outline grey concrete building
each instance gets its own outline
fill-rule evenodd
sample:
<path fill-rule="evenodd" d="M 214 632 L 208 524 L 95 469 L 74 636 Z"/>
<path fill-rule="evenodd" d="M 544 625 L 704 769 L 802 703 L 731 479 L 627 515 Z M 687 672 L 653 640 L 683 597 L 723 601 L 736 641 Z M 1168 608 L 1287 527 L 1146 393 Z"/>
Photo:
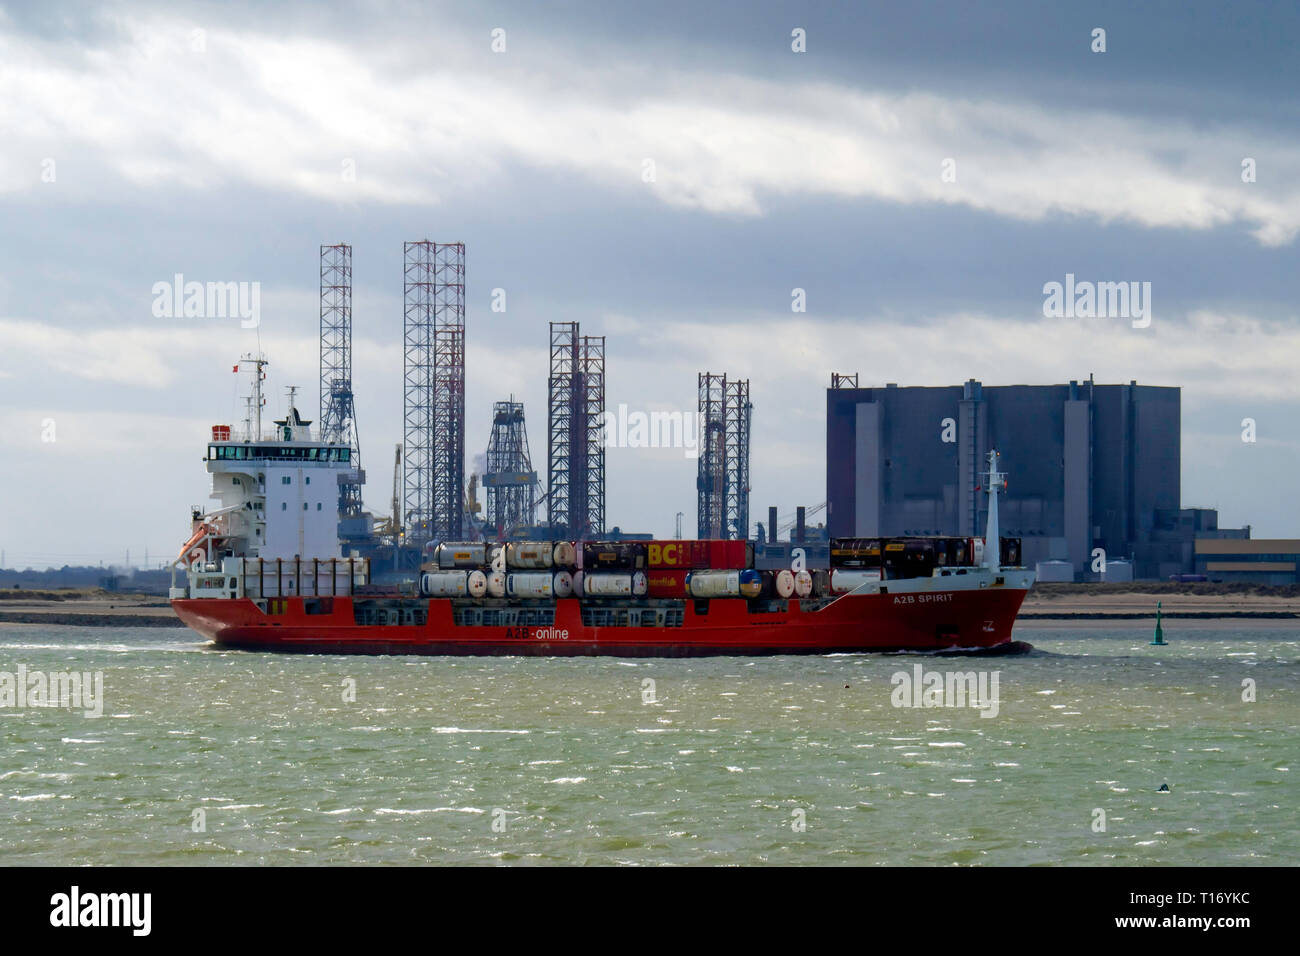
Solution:
<path fill-rule="evenodd" d="M 838 376 L 827 394 L 827 497 L 832 537 L 921 534 L 982 535 L 988 502 L 979 477 L 988 449 L 997 448 L 1010 478 L 999 508 L 1003 535 L 1022 537 L 1025 564 L 1052 559 L 1069 560 L 1080 578 L 1090 576 L 1094 548 L 1104 548 L 1107 558 L 1133 558 L 1137 577 L 1160 577 L 1192 570 L 1192 530 L 1217 530 L 1217 515 L 1180 507 L 1180 388 L 1095 384 L 1092 379 L 1048 386 L 1019 385 L 986 387 L 976 380 L 949 387 L 846 387 Z"/>

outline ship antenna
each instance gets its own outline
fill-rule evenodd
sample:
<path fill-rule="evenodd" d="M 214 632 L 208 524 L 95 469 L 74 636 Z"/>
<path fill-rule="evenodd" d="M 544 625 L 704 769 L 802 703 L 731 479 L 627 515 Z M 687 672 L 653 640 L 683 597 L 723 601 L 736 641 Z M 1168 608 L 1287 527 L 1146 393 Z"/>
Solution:
<path fill-rule="evenodd" d="M 265 378 L 264 367 L 270 364 L 260 352 L 255 354 L 248 353 L 241 357 L 240 364 L 249 363 L 254 366 L 253 384 L 251 397 L 247 400 L 250 406 L 250 427 L 255 425 L 255 431 L 248 437 L 253 441 L 261 440 L 262 430 L 262 409 L 265 404 L 265 400 L 262 394 L 262 383 Z"/>
<path fill-rule="evenodd" d="M 1000 568 L 1000 535 L 998 505 L 998 495 L 1006 486 L 1006 474 L 997 470 L 998 453 L 992 449 L 988 454 L 989 471 L 983 476 L 988 480 L 987 488 L 990 496 L 985 541 L 984 566 L 994 571 Z"/>

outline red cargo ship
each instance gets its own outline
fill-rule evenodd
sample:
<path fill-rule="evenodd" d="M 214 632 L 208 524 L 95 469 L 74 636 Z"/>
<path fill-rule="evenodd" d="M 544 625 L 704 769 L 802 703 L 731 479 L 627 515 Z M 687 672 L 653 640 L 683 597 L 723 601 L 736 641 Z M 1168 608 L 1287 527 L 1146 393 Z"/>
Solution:
<path fill-rule="evenodd" d="M 351 468 L 348 448 L 312 439 L 309 424 L 292 409 L 272 436 L 264 436 L 254 415 L 243 437 L 232 439 L 229 426 L 215 426 L 206 461 L 218 507 L 193 514 L 192 533 L 176 561 L 186 584 L 171 588 L 170 601 L 181 621 L 220 646 L 242 649 L 353 654 L 690 656 L 830 653 L 897 650 L 1005 650 L 1012 646 L 1012 625 L 1035 575 L 1018 564 L 1018 541 L 999 538 L 997 497 L 1005 482 L 989 452 L 989 519 L 985 539 L 880 539 L 831 542 L 831 568 L 807 569 L 796 546 L 791 569 L 757 571 L 747 541 L 445 543 L 406 591 L 370 586 L 368 560 L 341 556 L 337 533 L 337 477 Z M 260 412 L 261 360 L 256 360 L 253 408 Z"/>

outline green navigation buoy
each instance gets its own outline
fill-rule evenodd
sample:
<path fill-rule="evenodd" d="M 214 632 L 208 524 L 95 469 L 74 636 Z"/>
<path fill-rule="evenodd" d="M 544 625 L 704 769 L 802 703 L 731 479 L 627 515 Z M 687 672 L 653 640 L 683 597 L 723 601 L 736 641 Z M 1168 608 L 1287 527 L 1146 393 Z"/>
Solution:
<path fill-rule="evenodd" d="M 1155 628 L 1154 639 L 1150 642 L 1152 646 L 1165 646 L 1167 642 L 1164 640 L 1161 621 L 1161 611 L 1162 601 L 1157 601 L 1157 616 Z"/>

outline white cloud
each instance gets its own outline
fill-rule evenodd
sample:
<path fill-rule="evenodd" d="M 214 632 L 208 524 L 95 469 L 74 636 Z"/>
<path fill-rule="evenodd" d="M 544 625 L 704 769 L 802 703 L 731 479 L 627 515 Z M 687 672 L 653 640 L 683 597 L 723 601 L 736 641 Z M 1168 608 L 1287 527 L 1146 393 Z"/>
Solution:
<path fill-rule="evenodd" d="M 1134 329 L 1126 319 L 1010 319 L 978 312 L 941 314 L 909 320 L 893 316 L 811 321 L 802 316 L 709 315 L 690 321 L 620 316 L 621 336 L 651 351 L 618 356 L 620 376 L 643 382 L 656 382 L 665 354 L 689 355 L 693 368 L 752 378 L 752 396 L 757 409 L 771 393 L 784 408 L 812 407 L 817 411 L 831 371 L 860 373 L 862 386 L 958 384 L 973 376 L 987 385 L 1057 384 L 1095 373 L 1097 382 L 1182 386 L 1185 402 L 1218 399 L 1274 401 L 1300 401 L 1300 378 L 1294 374 L 1295 355 L 1300 355 L 1300 325 L 1295 320 L 1269 319 L 1200 309 L 1185 316 L 1156 317 L 1148 329 Z"/>
<path fill-rule="evenodd" d="M 1300 225 L 1300 148 L 1267 132 L 1224 124 L 1214 128 L 1099 112 L 1053 110 L 1026 103 L 952 99 L 923 92 L 895 95 L 824 83 L 781 83 L 761 78 L 674 71 L 640 77 L 624 65 L 558 66 L 550 59 L 545 74 L 514 63 L 495 70 L 458 59 L 425 63 L 407 73 L 381 73 L 372 53 L 318 40 L 210 28 L 202 54 L 189 49 L 189 27 L 165 20 L 127 21 L 128 49 L 94 50 L 76 62 L 10 34 L 0 34 L 0 126 L 6 133 L 9 158 L 0 164 L 0 192 L 52 187 L 39 181 L 42 157 L 68 157 L 57 186 L 76 190 L 113 176 L 136 184 L 179 183 L 202 190 L 235 180 L 341 202 L 434 203 L 444 191 L 491 186 L 509 162 L 572 173 L 612 188 L 648 190 L 666 204 L 724 215 L 761 216 L 768 197 L 804 195 L 963 205 L 1019 220 L 1064 215 L 1182 229 L 1205 229 L 1240 223 L 1266 246 L 1291 242 Z M 1260 183 L 1242 184 L 1239 163 L 1248 154 L 1261 162 Z M 941 182 L 940 163 L 955 158 L 957 182 Z M 642 183 L 642 160 L 655 161 L 656 182 Z M 355 183 L 342 177 L 343 160 L 355 161 Z M 460 55 L 483 44 L 478 36 L 459 44 Z M 97 154 L 106 174 L 80 154 Z"/>

